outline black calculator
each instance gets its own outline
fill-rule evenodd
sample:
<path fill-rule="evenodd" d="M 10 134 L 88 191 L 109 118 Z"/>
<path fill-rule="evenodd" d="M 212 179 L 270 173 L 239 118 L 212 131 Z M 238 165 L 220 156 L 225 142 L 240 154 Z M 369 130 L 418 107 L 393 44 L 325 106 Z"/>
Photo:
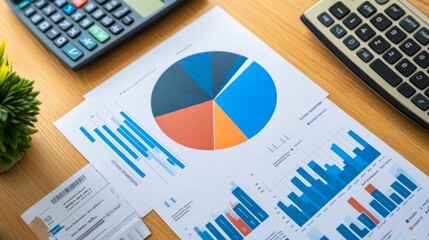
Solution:
<path fill-rule="evenodd" d="M 60 59 L 73 70 L 78 70 L 86 66 L 104 54 L 109 52 L 116 46 L 142 29 L 185 0 L 7 0 L 7 2 L 19 18 L 41 42 L 55 54 Z"/>

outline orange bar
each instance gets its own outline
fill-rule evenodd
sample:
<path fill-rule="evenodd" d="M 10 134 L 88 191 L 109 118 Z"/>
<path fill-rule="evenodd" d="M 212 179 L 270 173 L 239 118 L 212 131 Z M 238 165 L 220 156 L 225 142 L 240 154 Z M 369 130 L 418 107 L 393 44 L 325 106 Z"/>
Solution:
<path fill-rule="evenodd" d="M 378 225 L 380 223 L 378 219 L 373 215 L 364 207 L 355 199 L 354 198 L 350 198 L 348 201 L 348 203 L 360 213 L 364 212 L 374 223 Z"/>
<path fill-rule="evenodd" d="M 243 236 L 246 236 L 252 232 L 251 228 L 247 226 L 245 222 L 234 213 L 231 211 L 227 213 L 226 216 L 235 227 L 240 231 Z"/>
<path fill-rule="evenodd" d="M 371 194 L 372 193 L 377 189 L 371 184 L 370 184 L 364 189 Z"/>

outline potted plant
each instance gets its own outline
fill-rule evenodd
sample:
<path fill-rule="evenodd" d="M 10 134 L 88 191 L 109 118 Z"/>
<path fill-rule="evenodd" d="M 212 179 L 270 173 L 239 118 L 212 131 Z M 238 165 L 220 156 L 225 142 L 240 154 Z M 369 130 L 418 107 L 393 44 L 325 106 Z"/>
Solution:
<path fill-rule="evenodd" d="M 38 106 L 42 103 L 36 98 L 39 92 L 33 90 L 33 81 L 20 77 L 16 72 L 13 72 L 8 60 L 4 57 L 5 47 L 5 40 L 0 46 L 0 173 L 7 171 L 19 161 L 24 155 L 31 144 L 31 135 L 37 132 L 34 124 L 37 120 L 36 116 L 39 112 Z"/>

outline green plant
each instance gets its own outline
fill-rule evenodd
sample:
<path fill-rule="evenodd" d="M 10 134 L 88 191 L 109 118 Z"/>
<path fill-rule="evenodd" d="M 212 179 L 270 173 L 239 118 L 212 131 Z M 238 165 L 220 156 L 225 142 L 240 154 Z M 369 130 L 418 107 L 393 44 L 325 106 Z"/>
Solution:
<path fill-rule="evenodd" d="M 4 57 L 5 47 L 5 40 L 0 46 L 0 169 L 8 170 L 14 163 L 22 158 L 26 151 L 31 145 L 31 135 L 37 132 L 34 124 L 37 120 L 36 116 L 39 112 L 38 106 L 42 103 L 36 98 L 39 93 L 38 91 L 34 91 L 33 86 L 34 81 L 29 80 L 21 77 L 15 72 L 14 73 L 6 57 Z"/>

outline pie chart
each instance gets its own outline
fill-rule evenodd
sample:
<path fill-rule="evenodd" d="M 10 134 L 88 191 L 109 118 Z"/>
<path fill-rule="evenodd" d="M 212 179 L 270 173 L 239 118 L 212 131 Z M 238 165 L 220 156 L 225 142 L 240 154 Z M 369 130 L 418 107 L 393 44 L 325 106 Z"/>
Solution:
<path fill-rule="evenodd" d="M 259 133 L 270 120 L 276 107 L 277 99 L 276 87 L 269 73 L 258 63 L 243 56 L 228 52 L 213 52 L 198 53 L 184 58 L 173 64 L 160 76 L 152 92 L 151 105 L 154 118 L 161 130 L 170 138 L 181 145 L 198 150 L 216 150 L 229 148 L 247 141 Z"/>

